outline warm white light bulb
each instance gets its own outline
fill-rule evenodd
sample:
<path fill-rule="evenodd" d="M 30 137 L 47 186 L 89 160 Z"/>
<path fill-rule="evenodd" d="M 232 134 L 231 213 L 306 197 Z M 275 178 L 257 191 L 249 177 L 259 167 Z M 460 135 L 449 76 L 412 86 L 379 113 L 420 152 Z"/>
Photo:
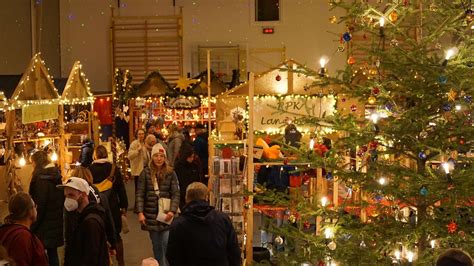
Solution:
<path fill-rule="evenodd" d="M 319 61 L 321 68 L 324 68 L 328 62 L 329 61 L 327 57 L 326 56 L 322 56 Z"/>
<path fill-rule="evenodd" d="M 394 254 L 396 259 L 399 260 L 400 260 L 401 256 L 401 252 L 398 250 L 396 250 Z"/>
<path fill-rule="evenodd" d="M 372 113 L 370 116 L 370 118 L 375 125 L 378 121 L 380 117 L 378 113 Z"/>
<path fill-rule="evenodd" d="M 407 258 L 408 262 L 413 262 L 414 257 L 414 253 L 412 251 L 408 251 L 407 254 Z"/>
<path fill-rule="evenodd" d="M 445 59 L 448 60 L 449 60 L 455 56 L 459 51 L 460 50 L 456 47 L 453 47 L 449 49 L 446 52 Z"/>
<path fill-rule="evenodd" d="M 384 27 L 385 23 L 385 18 L 382 16 L 379 20 L 380 27 Z"/>
<path fill-rule="evenodd" d="M 460 104 L 456 104 L 455 107 L 456 111 L 461 111 L 462 107 Z"/>
<path fill-rule="evenodd" d="M 380 185 L 385 185 L 386 183 L 386 179 L 383 177 L 381 177 L 381 179 L 380 177 L 378 181 Z"/>
<path fill-rule="evenodd" d="M 327 239 L 329 239 L 333 237 L 334 236 L 334 232 L 333 232 L 332 228 L 328 227 L 326 227 L 324 232 L 326 240 Z"/>
<path fill-rule="evenodd" d="M 53 153 L 51 155 L 51 161 L 55 162 L 56 161 L 58 160 L 58 155 L 54 150 Z"/>
<path fill-rule="evenodd" d="M 328 203 L 328 198 L 325 196 L 321 198 L 321 204 L 324 208 Z"/>
<path fill-rule="evenodd" d="M 312 150 L 313 150 L 315 142 L 314 139 L 311 139 L 309 145 L 309 149 Z"/>
<path fill-rule="evenodd" d="M 431 240 L 430 243 L 431 248 L 434 249 L 436 246 L 436 240 Z"/>
<path fill-rule="evenodd" d="M 24 157 L 23 156 L 19 159 L 19 163 L 18 161 L 20 167 L 22 167 L 26 165 L 26 161 Z"/>
<path fill-rule="evenodd" d="M 450 166 L 448 162 L 444 162 L 443 161 L 442 166 L 446 174 L 449 174 L 450 170 Z"/>

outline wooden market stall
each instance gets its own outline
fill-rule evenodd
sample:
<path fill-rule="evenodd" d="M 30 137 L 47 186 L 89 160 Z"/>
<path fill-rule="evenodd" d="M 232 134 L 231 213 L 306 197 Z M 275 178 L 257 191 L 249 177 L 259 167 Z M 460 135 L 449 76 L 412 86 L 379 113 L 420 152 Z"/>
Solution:
<path fill-rule="evenodd" d="M 58 161 L 62 155 L 60 152 L 62 144 L 59 137 L 64 133 L 63 113 L 58 92 L 54 85 L 40 54 L 36 54 L 31 60 L 13 94 L 6 109 L 6 137 L 4 141 L 5 149 L 4 159 L 5 165 L 0 165 L 2 182 L 6 184 L 6 193 L 1 197 L 11 195 L 21 190 L 28 191 L 32 171 L 32 167 L 28 160 L 29 156 L 37 149 L 41 149 L 48 150 L 52 161 Z"/>
<path fill-rule="evenodd" d="M 210 162 L 210 182 L 213 203 L 220 209 L 226 212 L 226 200 L 229 190 L 238 197 L 238 202 L 242 202 L 243 187 L 250 191 L 254 190 L 254 174 L 261 168 L 275 168 L 280 169 L 280 174 L 288 166 L 310 169 L 315 178 L 311 178 L 305 189 L 301 188 L 301 184 L 295 188 L 287 184 L 291 193 L 306 193 L 309 200 L 315 200 L 327 195 L 331 194 L 331 201 L 338 205 L 339 185 L 336 178 L 330 182 L 323 177 L 323 169 L 313 166 L 303 158 L 294 158 L 292 154 L 281 153 L 277 145 L 269 146 L 265 141 L 285 141 L 285 130 L 290 123 L 302 134 L 298 140 L 303 146 L 309 144 L 311 139 L 322 141 L 322 137 L 334 138 L 338 137 L 337 133 L 331 133 L 322 125 L 310 125 L 304 121 L 299 121 L 303 117 L 319 117 L 328 116 L 335 112 L 355 112 L 359 114 L 364 114 L 364 106 L 341 95 L 335 96 L 339 88 L 333 85 L 321 86 L 315 86 L 316 78 L 307 76 L 301 73 L 300 69 L 306 69 L 310 72 L 317 73 L 292 60 L 288 60 L 269 70 L 256 76 L 250 74 L 249 82 L 240 85 L 218 96 L 216 100 L 217 110 L 217 133 L 210 143 L 211 147 Z M 254 205 L 252 195 L 239 205 L 245 207 L 232 210 L 231 214 L 240 212 L 240 216 L 233 220 L 235 226 L 242 229 L 246 261 L 252 261 L 254 242 L 254 228 L 253 223 L 254 211 L 267 215 L 285 216 L 287 208 L 282 206 Z M 235 176 L 242 181 L 228 184 L 221 182 L 227 178 L 225 167 L 228 160 L 244 154 L 247 155 L 245 170 Z M 235 132 L 246 122 L 247 126 L 245 139 Z M 315 221 L 316 232 L 319 233 L 320 221 Z M 254 144 L 260 146 L 253 149 Z M 240 194 L 234 192 L 240 189 Z"/>
<path fill-rule="evenodd" d="M 61 136 L 64 140 L 65 144 L 65 149 L 62 153 L 66 154 L 64 164 L 70 165 L 75 162 L 79 161 L 80 150 L 83 140 L 88 139 L 92 140 L 96 143 L 98 143 L 98 123 L 93 110 L 94 97 L 91 92 L 89 83 L 82 69 L 82 64 L 78 61 L 76 61 L 71 70 L 63 92 L 61 98 L 62 103 L 64 106 L 65 134 Z"/>
<path fill-rule="evenodd" d="M 207 73 L 206 71 L 191 79 L 180 78 L 175 85 L 168 83 L 160 73 L 156 71 L 149 74 L 147 78 L 137 87 L 137 97 L 129 101 L 131 119 L 129 123 L 130 133 L 130 137 L 139 128 L 144 128 L 147 123 L 151 121 L 158 121 L 164 129 L 173 122 L 183 126 L 187 125 L 192 127 L 199 123 L 205 124 L 210 116 L 214 126 L 216 113 L 215 108 L 215 97 L 211 98 L 210 103 L 207 94 Z M 219 80 L 217 76 L 211 72 L 211 95 L 214 96 L 227 90 L 226 84 Z M 209 103 L 211 106 L 211 112 L 209 115 Z"/>

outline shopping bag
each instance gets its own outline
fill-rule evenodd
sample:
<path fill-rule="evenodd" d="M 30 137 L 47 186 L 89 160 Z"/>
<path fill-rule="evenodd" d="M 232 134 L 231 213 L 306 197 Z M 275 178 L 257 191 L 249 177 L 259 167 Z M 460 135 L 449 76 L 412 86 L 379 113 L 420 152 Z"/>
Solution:
<path fill-rule="evenodd" d="M 122 225 L 122 232 L 123 234 L 127 234 L 130 231 L 127 218 L 125 215 L 121 215 Z"/>

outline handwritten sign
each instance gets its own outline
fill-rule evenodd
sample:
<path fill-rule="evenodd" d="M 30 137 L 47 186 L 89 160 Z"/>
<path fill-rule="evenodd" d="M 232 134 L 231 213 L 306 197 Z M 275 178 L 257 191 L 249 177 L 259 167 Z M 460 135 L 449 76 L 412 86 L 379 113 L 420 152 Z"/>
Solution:
<path fill-rule="evenodd" d="M 36 105 L 32 105 L 22 106 L 22 123 L 24 124 L 55 119 L 58 119 L 59 114 L 58 109 L 58 104 L 34 104 Z"/>
<path fill-rule="evenodd" d="M 336 99 L 332 95 L 320 97 L 314 96 L 293 95 L 289 96 L 280 96 L 282 97 L 271 96 L 255 97 L 254 102 L 254 130 L 259 131 L 265 131 L 275 133 L 282 133 L 289 121 L 297 126 L 300 131 L 305 131 L 314 129 L 314 127 L 307 121 L 313 118 L 321 118 L 324 116 L 329 116 L 333 114 L 335 110 Z"/>

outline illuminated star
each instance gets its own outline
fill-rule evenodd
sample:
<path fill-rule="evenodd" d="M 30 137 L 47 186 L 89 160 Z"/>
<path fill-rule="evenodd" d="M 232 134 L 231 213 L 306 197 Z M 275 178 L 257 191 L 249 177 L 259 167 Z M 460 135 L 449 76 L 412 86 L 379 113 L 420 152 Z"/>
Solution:
<path fill-rule="evenodd" d="M 186 92 L 189 88 L 192 85 L 198 82 L 198 80 L 194 79 L 189 79 L 182 77 L 178 79 L 176 83 L 175 90 L 179 91 L 181 93 Z"/>
<path fill-rule="evenodd" d="M 448 95 L 448 100 L 454 102 L 456 98 L 457 94 L 457 92 L 452 89 L 448 92 L 447 97 Z"/>

